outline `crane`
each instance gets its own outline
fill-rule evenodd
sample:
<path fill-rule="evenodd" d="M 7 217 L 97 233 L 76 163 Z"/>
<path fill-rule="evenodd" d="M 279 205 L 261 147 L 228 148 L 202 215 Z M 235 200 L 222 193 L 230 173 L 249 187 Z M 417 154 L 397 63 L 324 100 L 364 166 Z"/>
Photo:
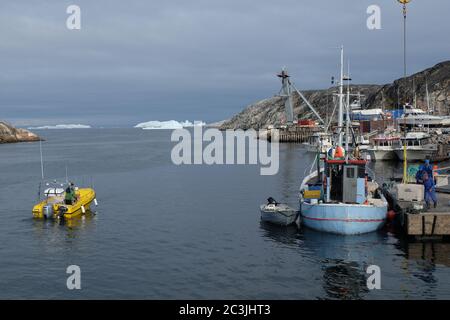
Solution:
<path fill-rule="evenodd" d="M 292 97 L 292 92 L 295 91 L 306 104 L 310 109 L 316 116 L 322 125 L 325 125 L 325 122 L 320 115 L 306 98 L 296 87 L 290 80 L 290 77 L 286 69 L 287 68 L 282 68 L 282 72 L 276 75 L 282 80 L 282 85 L 281 92 L 280 96 L 286 98 L 285 105 L 285 110 L 287 122 L 292 124 L 294 120 L 293 108 Z"/>

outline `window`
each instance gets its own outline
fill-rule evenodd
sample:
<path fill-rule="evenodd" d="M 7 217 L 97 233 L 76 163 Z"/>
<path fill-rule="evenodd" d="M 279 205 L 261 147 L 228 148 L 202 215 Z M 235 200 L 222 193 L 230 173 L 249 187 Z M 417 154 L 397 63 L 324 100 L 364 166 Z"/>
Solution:
<path fill-rule="evenodd" d="M 355 168 L 347 168 L 347 178 L 355 178 Z"/>

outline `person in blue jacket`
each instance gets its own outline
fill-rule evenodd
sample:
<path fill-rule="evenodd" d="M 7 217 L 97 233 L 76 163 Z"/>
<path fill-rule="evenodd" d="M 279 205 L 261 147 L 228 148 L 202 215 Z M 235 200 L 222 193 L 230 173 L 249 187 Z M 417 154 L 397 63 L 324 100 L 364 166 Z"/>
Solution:
<path fill-rule="evenodd" d="M 424 171 L 422 176 L 424 188 L 425 190 L 425 200 L 427 208 L 428 210 L 430 207 L 430 201 L 432 200 L 434 204 L 434 208 L 436 208 L 438 202 L 436 194 L 435 186 L 433 176 L 428 174 L 428 172 Z"/>
<path fill-rule="evenodd" d="M 433 168 L 430 163 L 430 161 L 431 160 L 427 159 L 425 160 L 425 164 L 420 166 L 419 169 L 416 174 L 416 183 L 421 184 L 423 184 L 423 175 L 425 172 L 427 173 L 429 177 L 433 177 Z"/>

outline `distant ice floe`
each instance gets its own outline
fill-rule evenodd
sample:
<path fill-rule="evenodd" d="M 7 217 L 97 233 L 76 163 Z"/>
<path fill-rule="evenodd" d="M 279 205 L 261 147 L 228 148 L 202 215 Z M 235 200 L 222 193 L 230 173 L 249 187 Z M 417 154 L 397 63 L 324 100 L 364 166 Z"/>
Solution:
<path fill-rule="evenodd" d="M 36 127 L 30 127 L 27 129 L 34 130 L 53 129 L 88 129 L 92 127 L 90 125 L 74 124 L 60 124 L 58 125 L 51 125 Z"/>
<path fill-rule="evenodd" d="M 174 120 L 170 120 L 168 121 L 151 121 L 137 124 L 134 128 L 141 128 L 145 130 L 165 129 L 168 130 L 180 129 L 185 128 L 197 126 L 204 126 L 207 124 L 203 122 L 197 122 L 193 123 L 189 121 L 179 122 Z"/>

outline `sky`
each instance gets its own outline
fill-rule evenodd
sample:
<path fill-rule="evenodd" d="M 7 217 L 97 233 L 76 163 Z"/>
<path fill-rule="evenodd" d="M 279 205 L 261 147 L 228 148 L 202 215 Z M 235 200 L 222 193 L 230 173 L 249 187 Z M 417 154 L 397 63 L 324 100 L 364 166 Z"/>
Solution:
<path fill-rule="evenodd" d="M 49 125 L 75 123 L 109 127 L 125 127 L 152 120 L 198 120 L 213 122 L 229 118 L 249 104 L 276 94 L 280 88 L 279 80 L 275 75 L 283 67 L 287 67 L 297 87 L 301 90 L 326 88 L 330 86 L 330 78 L 339 74 L 339 46 L 344 44 L 354 83 L 375 84 L 389 83 L 403 75 L 402 32 L 402 8 L 395 0 L 275 0 L 121 0 L 29 0 L 13 1 L 0 2 L 0 118 L 19 126 Z M 450 58 L 449 24 L 450 0 L 413 0 L 408 7 L 408 73 L 418 72 Z M 66 8 L 73 3 L 81 7 L 81 30 L 68 30 Z M 369 5 L 378 5 L 381 10 L 381 30 L 368 30 L 366 23 L 369 16 L 366 11 Z"/>

